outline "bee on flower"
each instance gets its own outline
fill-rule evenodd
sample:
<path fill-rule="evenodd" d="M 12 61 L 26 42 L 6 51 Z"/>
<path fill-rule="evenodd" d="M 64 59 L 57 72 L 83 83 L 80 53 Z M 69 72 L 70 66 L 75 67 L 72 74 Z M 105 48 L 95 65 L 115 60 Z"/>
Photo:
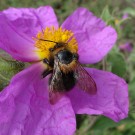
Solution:
<path fill-rule="evenodd" d="M 0 12 L 0 48 L 6 51 L 15 59 L 24 62 L 29 62 L 34 64 L 15 75 L 11 80 L 10 83 L 0 94 L 0 134 L 5 135 L 14 135 L 12 134 L 23 135 L 52 135 L 61 134 L 70 135 L 74 134 L 76 127 L 75 114 L 103 115 L 117 121 L 125 118 L 128 114 L 128 90 L 126 82 L 121 78 L 109 72 L 99 70 L 91 68 L 82 67 L 82 64 L 92 64 L 101 61 L 114 45 L 117 38 L 117 32 L 110 26 L 106 26 L 105 22 L 93 15 L 91 12 L 84 8 L 78 8 L 65 20 L 61 26 L 58 25 L 57 19 L 53 10 L 49 5 L 44 7 L 40 7 L 36 9 L 32 8 L 10 8 Z"/>

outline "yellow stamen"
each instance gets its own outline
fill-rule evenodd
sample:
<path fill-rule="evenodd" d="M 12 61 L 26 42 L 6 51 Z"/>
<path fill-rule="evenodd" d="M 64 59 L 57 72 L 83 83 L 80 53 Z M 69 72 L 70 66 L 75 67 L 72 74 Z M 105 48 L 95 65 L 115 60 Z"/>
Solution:
<path fill-rule="evenodd" d="M 36 37 L 35 39 L 34 37 L 35 43 L 35 49 L 36 47 L 35 51 L 40 58 L 41 60 L 45 58 L 49 59 L 50 58 L 52 54 L 49 50 L 51 48 L 55 48 L 53 47 L 57 44 L 55 43 L 54 42 L 61 43 L 66 43 L 68 44 L 64 44 L 64 49 L 66 49 L 73 53 L 77 53 L 78 49 L 78 45 L 76 40 L 74 36 L 74 33 L 72 31 L 66 30 L 60 27 L 61 28 L 50 27 L 46 27 L 46 29 L 41 32 L 38 33 Z M 44 40 L 50 40 L 48 41 L 42 41 Z M 52 42 L 48 42 L 50 41 L 54 41 Z M 41 39 L 43 40 L 40 40 Z M 62 48 L 63 50 L 63 47 Z"/>

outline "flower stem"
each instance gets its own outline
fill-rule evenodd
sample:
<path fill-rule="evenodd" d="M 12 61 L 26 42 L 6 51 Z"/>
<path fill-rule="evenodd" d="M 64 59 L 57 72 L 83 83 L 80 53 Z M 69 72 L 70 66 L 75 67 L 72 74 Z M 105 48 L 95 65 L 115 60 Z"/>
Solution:
<path fill-rule="evenodd" d="M 102 69 L 106 71 L 107 69 L 106 56 L 102 61 Z"/>

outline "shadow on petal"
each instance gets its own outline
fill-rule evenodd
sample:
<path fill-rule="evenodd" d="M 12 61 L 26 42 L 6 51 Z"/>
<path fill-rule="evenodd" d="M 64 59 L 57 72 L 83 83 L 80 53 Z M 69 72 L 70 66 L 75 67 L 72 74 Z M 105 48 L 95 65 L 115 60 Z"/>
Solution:
<path fill-rule="evenodd" d="M 97 86 L 97 94 L 95 95 L 89 95 L 78 88 L 76 86 L 68 95 L 70 99 L 75 112 L 75 113 L 80 114 L 92 114 L 99 115 L 101 114 L 110 118 L 117 122 L 118 121 L 127 117 L 128 113 L 128 108 L 129 104 L 128 97 L 128 88 L 126 82 L 121 78 L 109 72 L 102 71 L 94 69 L 86 68 L 87 72 L 88 71 L 95 81 Z"/>
<path fill-rule="evenodd" d="M 79 8 L 71 14 L 64 22 L 62 25 L 62 27 L 67 29 L 73 31 L 78 42 L 79 48 L 78 52 L 79 54 L 79 61 L 84 64 L 96 63 L 103 59 L 103 58 L 110 50 L 114 45 L 116 41 L 117 37 L 117 33 L 116 33 L 115 29 L 110 26 L 107 26 L 104 21 L 99 18 L 98 18 L 95 16 L 88 10 L 84 8 Z"/>
<path fill-rule="evenodd" d="M 47 78 L 43 79 L 41 79 L 41 74 L 43 70 L 42 66 L 40 63 L 36 64 L 35 64 L 14 76 L 11 81 L 11 82 L 0 94 L 0 117 L 1 115 L 0 124 L 0 134 L 3 135 L 13 134 L 20 135 L 20 134 L 27 135 L 35 135 L 39 134 L 54 135 L 61 134 L 70 135 L 74 133 L 76 128 L 75 115 L 73 110 L 69 99 L 65 97 L 62 98 L 57 104 L 53 105 L 52 106 L 49 102 L 48 95 L 48 80 Z"/>

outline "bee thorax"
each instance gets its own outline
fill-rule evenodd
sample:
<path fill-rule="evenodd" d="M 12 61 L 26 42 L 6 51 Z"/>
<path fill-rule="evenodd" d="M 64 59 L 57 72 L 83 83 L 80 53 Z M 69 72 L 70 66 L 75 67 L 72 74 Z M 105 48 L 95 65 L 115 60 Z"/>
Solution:
<path fill-rule="evenodd" d="M 72 62 L 73 58 L 73 54 L 69 51 L 65 50 L 60 51 L 57 55 L 58 59 L 59 59 L 60 63 L 64 64 L 68 64 Z"/>

